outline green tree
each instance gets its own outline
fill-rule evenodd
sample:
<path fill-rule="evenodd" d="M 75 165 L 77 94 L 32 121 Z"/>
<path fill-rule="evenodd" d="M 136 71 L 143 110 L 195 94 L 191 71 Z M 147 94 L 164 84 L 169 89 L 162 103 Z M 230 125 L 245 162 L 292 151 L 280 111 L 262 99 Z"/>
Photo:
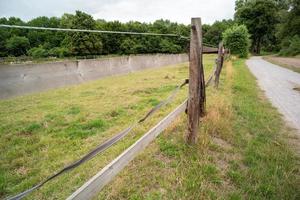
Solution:
<path fill-rule="evenodd" d="M 290 39 L 287 41 L 287 45 L 283 46 L 280 52 L 280 55 L 285 56 L 295 56 L 300 54 L 300 37 L 297 35 L 294 36 Z"/>
<path fill-rule="evenodd" d="M 0 32 L 0 57 L 4 57 L 8 55 L 8 51 L 6 47 L 6 40 L 9 38 L 10 34 L 8 29 L 2 29 Z M 5 18 L 0 18 L 0 24 L 7 24 L 7 19 Z"/>
<path fill-rule="evenodd" d="M 49 43 L 50 48 L 60 46 L 60 44 L 63 40 L 66 34 L 62 32 L 53 31 L 37 30 L 29 30 L 27 36 L 30 42 L 32 48 L 33 47 L 37 47 L 41 45 L 44 45 L 44 43 Z M 56 17 L 53 17 L 49 18 L 44 16 L 42 17 L 38 17 L 31 20 L 26 24 L 30 26 L 45 27 L 52 27 L 54 28 L 59 27 L 60 23 L 60 19 Z"/>
<path fill-rule="evenodd" d="M 81 32 L 68 32 L 56 31 L 36 30 L 8 29 L 2 28 L 0 34 L 0 56 L 7 56 L 9 54 L 17 56 L 21 53 L 7 48 L 7 42 L 11 36 L 25 37 L 28 38 L 30 45 L 26 50 L 31 49 L 28 53 L 37 57 L 50 56 L 62 57 L 72 55 L 82 56 L 104 54 L 121 54 L 154 53 L 168 53 L 183 52 L 187 50 L 188 44 L 188 40 L 180 37 L 149 36 L 117 34 L 105 34 Z M 80 11 L 76 11 L 75 15 L 71 14 L 63 14 L 61 18 L 53 17 L 50 18 L 43 16 L 35 18 L 26 23 L 18 18 L 12 17 L 8 19 L 4 18 L 0 19 L 0 24 L 23 25 L 45 27 L 80 29 L 92 29 L 117 31 L 140 32 L 167 33 L 171 33 L 185 36 L 189 36 L 190 32 L 190 27 L 183 24 L 174 23 L 167 20 L 158 20 L 153 23 L 144 23 L 133 21 L 122 23 L 118 21 L 106 21 L 100 19 L 96 21 L 89 15 Z M 211 30 L 212 39 L 219 42 L 220 34 L 225 29 L 222 25 L 220 29 L 216 26 L 217 31 Z M 214 32 L 219 33 L 214 38 Z M 27 52 L 23 50 L 22 54 Z"/>
<path fill-rule="evenodd" d="M 122 51 L 122 53 L 127 54 L 134 54 L 138 53 L 135 48 L 136 42 L 135 40 L 130 38 L 127 38 L 123 40 L 120 47 Z"/>
<path fill-rule="evenodd" d="M 68 34 L 68 41 L 70 42 L 69 46 L 71 50 L 71 52 L 75 55 L 85 56 L 88 55 L 94 55 L 101 54 L 103 45 L 102 44 L 101 39 L 98 34 L 93 33 L 79 32 L 73 32 Z M 72 21 L 71 26 L 70 28 L 79 29 L 95 29 L 96 27 L 96 23 L 94 19 L 89 15 L 80 11 L 76 11 L 76 13 Z"/>
<path fill-rule="evenodd" d="M 101 34 L 103 35 L 99 36 L 102 40 L 103 48 L 104 49 L 103 53 L 106 54 L 117 54 L 122 53 L 122 50 L 120 48 L 121 43 L 126 37 L 126 36 L 118 34 Z M 99 21 L 97 21 L 97 29 L 101 30 L 118 31 L 125 31 L 122 23 L 118 21 L 107 22 L 103 20 Z"/>
<path fill-rule="evenodd" d="M 224 20 L 220 21 L 217 21 L 210 26 L 208 25 L 204 25 L 203 28 L 203 42 L 206 43 L 213 45 L 218 45 L 219 43 L 222 39 L 222 34 L 223 32 L 234 24 L 233 20 Z"/>
<path fill-rule="evenodd" d="M 236 25 L 231 28 L 227 29 L 223 34 L 223 39 L 225 47 L 229 49 L 232 54 L 237 55 L 240 57 L 244 57 L 243 58 L 248 56 L 249 44 L 250 44 L 249 35 L 248 31 L 245 25 Z"/>
<path fill-rule="evenodd" d="M 29 49 L 30 45 L 29 41 L 26 37 L 18 36 L 12 36 L 11 38 L 7 40 L 6 45 L 6 47 L 10 55 L 18 56 L 23 55 L 25 55 L 27 50 Z"/>
<path fill-rule="evenodd" d="M 279 21 L 278 14 L 278 7 L 274 0 L 249 0 L 247 1 L 239 1 L 236 7 L 235 20 L 240 24 L 245 24 L 247 27 L 251 36 L 252 43 L 251 48 L 252 52 L 258 54 L 260 53 L 261 48 L 263 44 L 267 44 L 269 42 L 274 42 L 273 37 L 274 39 L 276 25 Z"/>
<path fill-rule="evenodd" d="M 297 41 L 297 37 L 300 37 L 300 2 L 295 0 L 292 0 L 289 5 L 289 9 L 284 12 L 281 21 L 280 25 L 278 27 L 277 37 L 281 42 L 281 46 L 282 50 L 288 49 L 291 43 L 296 43 L 292 41 Z"/>
<path fill-rule="evenodd" d="M 181 47 L 180 46 L 175 44 L 170 41 L 166 40 L 168 39 L 163 39 L 160 44 L 161 52 L 164 53 L 179 53 L 181 51 Z"/>

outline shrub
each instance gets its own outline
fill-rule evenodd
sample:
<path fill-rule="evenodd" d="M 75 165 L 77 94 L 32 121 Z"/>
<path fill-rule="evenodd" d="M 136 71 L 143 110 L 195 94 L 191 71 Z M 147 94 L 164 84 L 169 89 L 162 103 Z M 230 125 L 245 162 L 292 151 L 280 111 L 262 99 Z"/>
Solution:
<path fill-rule="evenodd" d="M 37 47 L 32 48 L 28 51 L 28 55 L 33 56 L 31 57 L 38 58 L 47 57 L 49 55 L 47 50 L 43 48 L 45 47 L 42 46 Z"/>
<path fill-rule="evenodd" d="M 30 45 L 29 40 L 25 37 L 16 36 L 12 36 L 11 38 L 7 40 L 6 45 L 6 47 L 11 55 L 17 56 L 24 55 L 26 54 L 26 50 L 28 49 Z"/>
<path fill-rule="evenodd" d="M 52 56 L 62 58 L 70 55 L 70 52 L 68 48 L 64 47 L 55 47 L 49 50 L 49 56 Z"/>
<path fill-rule="evenodd" d="M 300 54 L 300 39 L 299 35 L 296 35 L 289 40 L 285 40 L 283 45 L 287 47 L 283 47 L 280 52 L 279 55 L 284 56 L 295 56 L 299 54 Z"/>
<path fill-rule="evenodd" d="M 249 38 L 250 36 L 247 29 L 245 25 L 236 25 L 231 28 L 228 28 L 223 34 L 223 38 L 224 44 L 226 48 L 230 49 L 231 53 L 240 57 L 244 58 L 248 56 L 249 47 L 250 43 L 250 39 Z"/>

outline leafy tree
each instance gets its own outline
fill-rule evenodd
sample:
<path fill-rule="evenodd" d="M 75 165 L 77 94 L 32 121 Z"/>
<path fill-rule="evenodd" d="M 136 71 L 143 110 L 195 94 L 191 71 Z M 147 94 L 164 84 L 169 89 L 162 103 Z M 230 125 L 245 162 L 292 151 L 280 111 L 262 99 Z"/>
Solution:
<path fill-rule="evenodd" d="M 283 49 L 287 49 L 291 43 L 293 37 L 294 38 L 300 37 L 300 2 L 295 0 L 292 0 L 289 5 L 289 9 L 283 14 L 281 23 L 278 27 L 277 37 L 281 42 L 281 48 Z"/>
<path fill-rule="evenodd" d="M 110 54 L 117 53 L 117 54 L 122 52 L 121 48 L 120 50 L 121 41 L 125 38 L 124 35 L 114 34 L 103 34 L 100 36 L 101 35 L 97 36 L 101 39 L 103 46 L 103 53 L 106 54 Z M 119 31 L 125 31 L 121 22 L 118 21 L 106 22 L 103 20 L 101 21 L 97 21 L 96 27 L 100 30 Z"/>
<path fill-rule="evenodd" d="M 223 20 L 221 21 L 217 21 L 213 24 L 211 26 L 207 25 L 204 25 L 203 28 L 204 29 L 203 33 L 204 43 L 207 43 L 213 45 L 218 45 L 219 43 L 222 39 L 222 33 L 227 29 L 232 26 L 233 26 L 234 22 L 231 20 Z"/>
<path fill-rule="evenodd" d="M 62 57 L 71 55 L 80 56 L 107 54 L 127 54 L 150 53 L 172 53 L 183 52 L 187 50 L 188 40 L 180 37 L 149 36 L 117 34 L 106 34 L 79 32 L 67 32 L 57 31 L 35 30 L 11 29 L 2 28 L 0 34 L 0 56 L 7 56 L 8 54 L 16 56 L 24 54 L 28 51 L 32 56 L 39 57 L 49 56 Z M 179 35 L 189 36 L 190 32 L 190 27 L 183 24 L 174 23 L 167 20 L 158 20 L 153 23 L 142 23 L 134 21 L 123 23 L 116 21 L 108 22 L 104 20 L 99 20 L 95 21 L 91 16 L 78 10 L 75 15 L 71 14 L 64 14 L 61 18 L 53 17 L 49 18 L 44 16 L 38 17 L 31 20 L 27 23 L 18 18 L 12 17 L 8 19 L 4 18 L 0 19 L 0 24 L 24 25 L 42 27 L 54 27 L 80 29 L 92 29 L 118 31 L 137 32 L 172 33 Z M 27 37 L 31 46 L 21 49 L 22 53 L 12 49 L 10 45 L 6 45 L 12 36 Z"/>
<path fill-rule="evenodd" d="M 251 35 L 252 44 L 251 47 L 253 53 L 259 54 L 261 49 L 262 44 L 265 44 L 271 41 L 272 43 L 272 39 L 275 34 L 275 28 L 278 22 L 278 8 L 274 0 L 250 0 L 246 1 L 238 1 L 236 8 L 235 18 L 238 23 L 246 25 Z"/>
<path fill-rule="evenodd" d="M 163 39 L 160 44 L 161 52 L 164 53 L 179 53 L 181 51 L 181 47 L 178 45 L 174 44 L 166 39 Z"/>
<path fill-rule="evenodd" d="M 11 38 L 7 40 L 6 45 L 7 51 L 8 49 L 9 54 L 17 56 L 24 55 L 26 54 L 27 49 L 29 49 L 30 45 L 29 41 L 26 37 L 20 36 L 12 36 Z"/>
<path fill-rule="evenodd" d="M 68 35 L 70 43 L 71 51 L 74 55 L 94 55 L 101 54 L 103 45 L 102 44 L 101 39 L 98 35 L 94 33 L 73 32 Z M 73 19 L 71 24 L 71 28 L 78 29 L 95 29 L 96 25 L 96 23 L 93 18 L 89 15 L 80 11 L 76 11 L 76 13 Z"/>
<path fill-rule="evenodd" d="M 250 44 L 249 35 L 248 31 L 245 25 L 236 25 L 231 28 L 227 29 L 223 34 L 223 38 L 224 44 L 226 48 L 230 49 L 231 53 L 239 56 L 244 58 L 248 56 L 249 44 Z"/>
<path fill-rule="evenodd" d="M 26 35 L 28 31 L 29 30 L 19 29 L 7 29 L 7 32 L 8 30 L 10 36 L 22 36 L 26 37 Z M 11 25 L 20 25 L 22 26 L 27 24 L 20 19 L 20 18 L 15 17 L 11 17 L 7 20 L 6 24 Z"/>
<path fill-rule="evenodd" d="M 129 38 L 125 38 L 127 39 L 123 40 L 120 47 L 123 53 L 126 54 L 135 54 L 137 53 L 136 48 L 135 50 L 136 43 L 133 39 Z"/>
<path fill-rule="evenodd" d="M 285 56 L 295 56 L 299 54 L 300 54 L 300 37 L 297 35 L 295 35 L 295 36 L 291 38 L 288 42 L 288 46 L 287 44 L 286 47 L 283 47 L 280 52 L 280 55 Z"/>
<path fill-rule="evenodd" d="M 49 43 L 51 48 L 54 47 L 59 46 L 61 42 L 64 38 L 66 33 L 54 31 L 29 30 L 27 36 L 30 42 L 31 46 L 32 47 L 36 47 L 40 45 L 44 45 L 44 43 Z M 55 17 L 47 18 L 49 17 L 37 17 L 28 22 L 27 25 L 31 26 L 44 27 L 52 27 L 54 28 L 59 27 L 60 23 L 60 19 Z"/>
<path fill-rule="evenodd" d="M 10 34 L 8 29 L 2 29 L 0 32 L 0 57 L 3 57 L 8 55 L 8 50 L 6 48 L 6 40 L 9 38 Z M 0 18 L 0 24 L 7 24 L 7 19 L 5 18 Z"/>

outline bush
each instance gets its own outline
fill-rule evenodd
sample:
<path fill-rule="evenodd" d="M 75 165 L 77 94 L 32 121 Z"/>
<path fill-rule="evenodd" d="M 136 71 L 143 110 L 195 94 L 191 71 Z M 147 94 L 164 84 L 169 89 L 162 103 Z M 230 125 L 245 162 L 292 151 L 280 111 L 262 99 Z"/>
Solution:
<path fill-rule="evenodd" d="M 62 58 L 70 55 L 70 52 L 68 48 L 64 47 L 55 47 L 49 50 L 49 56 L 57 57 Z"/>
<path fill-rule="evenodd" d="M 247 29 L 245 25 L 236 25 L 231 28 L 227 29 L 223 34 L 223 36 L 224 46 L 230 50 L 232 54 L 237 55 L 240 57 L 244 58 L 248 56 L 249 47 L 250 43 L 250 39 L 249 38 L 250 36 Z"/>
<path fill-rule="evenodd" d="M 25 55 L 27 50 L 28 49 L 30 45 L 29 40 L 25 37 L 16 36 L 12 36 L 11 38 L 7 40 L 6 44 L 6 48 L 7 48 L 9 53 L 12 55 L 16 56 Z"/>
<path fill-rule="evenodd" d="M 283 45 L 287 47 L 283 47 L 280 52 L 279 55 L 284 56 L 295 56 L 299 54 L 300 54 L 300 39 L 299 35 L 296 35 L 289 40 L 285 40 Z"/>
<path fill-rule="evenodd" d="M 44 46 L 41 46 L 32 48 L 28 51 L 28 55 L 33 56 L 31 57 L 38 58 L 47 57 L 49 55 L 47 50 L 42 47 Z"/>

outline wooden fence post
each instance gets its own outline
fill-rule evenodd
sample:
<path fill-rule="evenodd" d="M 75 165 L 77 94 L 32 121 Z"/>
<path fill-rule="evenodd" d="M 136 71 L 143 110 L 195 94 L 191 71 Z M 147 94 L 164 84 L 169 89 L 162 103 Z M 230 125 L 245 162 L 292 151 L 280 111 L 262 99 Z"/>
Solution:
<path fill-rule="evenodd" d="M 204 73 L 202 61 L 202 53 L 203 49 L 202 40 L 202 27 L 200 18 L 191 18 L 191 32 L 190 45 L 189 78 L 189 93 L 187 113 L 188 115 L 188 128 L 186 137 L 187 143 L 191 144 L 195 143 L 198 130 L 199 126 L 199 118 L 204 115 L 205 111 L 205 88 Z"/>
<path fill-rule="evenodd" d="M 215 73 L 215 78 L 214 85 L 217 89 L 218 88 L 220 75 L 223 65 L 224 57 L 224 53 L 223 42 L 221 42 L 219 43 L 218 52 L 217 65 L 217 67 Z"/>

